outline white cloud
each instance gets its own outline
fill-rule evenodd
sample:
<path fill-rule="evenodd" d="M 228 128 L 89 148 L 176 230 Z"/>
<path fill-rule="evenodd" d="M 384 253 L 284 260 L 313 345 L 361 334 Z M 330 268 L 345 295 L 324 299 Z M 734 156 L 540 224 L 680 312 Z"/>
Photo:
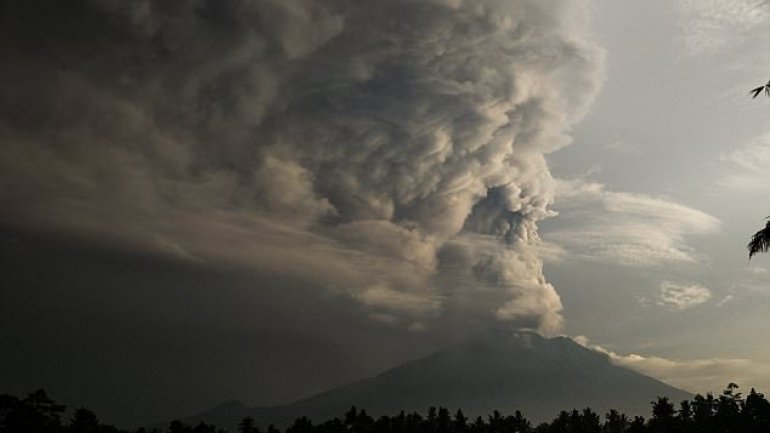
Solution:
<path fill-rule="evenodd" d="M 719 159 L 723 166 L 721 175 L 717 182 L 719 186 L 739 192 L 744 191 L 751 194 L 755 194 L 770 189 L 770 173 L 767 169 L 770 164 L 770 133 L 766 133 L 747 142 L 731 152 L 720 155 Z"/>
<path fill-rule="evenodd" d="M 687 245 L 685 240 L 687 236 L 714 233 L 720 228 L 720 222 L 717 218 L 698 210 L 667 199 L 632 193 L 607 191 L 603 184 L 575 180 L 571 181 L 559 181 L 555 207 L 560 213 L 560 227 L 543 234 L 544 239 L 561 247 L 568 257 L 638 267 L 650 267 L 672 262 L 695 262 L 698 258 L 696 251 Z M 549 248 L 551 255 L 559 249 Z"/>
<path fill-rule="evenodd" d="M 660 297 L 658 303 L 659 305 L 669 307 L 678 310 L 683 310 L 703 303 L 707 301 L 711 298 L 711 291 L 705 287 L 695 284 L 681 284 L 668 281 L 663 281 L 660 286 Z"/>
<path fill-rule="evenodd" d="M 636 354 L 620 354 L 595 344 L 591 344 L 587 338 L 583 336 L 573 338 L 577 343 L 606 354 L 614 364 L 625 367 L 694 393 L 721 392 L 729 382 L 734 382 L 745 388 L 749 387 L 766 388 L 768 384 L 766 373 L 770 367 L 770 362 L 737 358 L 679 359 L 670 359 L 662 357 Z"/>
<path fill-rule="evenodd" d="M 690 55 L 712 54 L 744 43 L 753 29 L 766 23 L 770 15 L 766 2 L 759 0 L 678 0 L 673 4 L 679 20 L 678 31 L 686 52 Z"/>

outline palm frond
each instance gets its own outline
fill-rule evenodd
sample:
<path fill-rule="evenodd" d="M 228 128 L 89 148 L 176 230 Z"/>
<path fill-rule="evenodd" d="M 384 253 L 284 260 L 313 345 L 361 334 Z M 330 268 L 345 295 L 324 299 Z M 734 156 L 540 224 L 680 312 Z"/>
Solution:
<path fill-rule="evenodd" d="M 754 255 L 761 252 L 767 252 L 770 248 L 770 221 L 768 221 L 763 229 L 760 230 L 753 235 L 750 241 L 747 245 L 747 249 L 749 250 L 749 260 Z"/>
<path fill-rule="evenodd" d="M 754 99 L 761 93 L 764 88 L 765 90 L 765 86 L 761 86 L 750 90 L 750 92 L 748 93 L 752 94 L 752 98 Z"/>

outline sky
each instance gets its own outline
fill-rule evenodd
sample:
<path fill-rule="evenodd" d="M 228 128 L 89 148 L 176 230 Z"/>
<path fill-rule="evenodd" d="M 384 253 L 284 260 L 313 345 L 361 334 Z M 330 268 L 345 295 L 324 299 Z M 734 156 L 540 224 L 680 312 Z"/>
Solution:
<path fill-rule="evenodd" d="M 769 38 L 770 6 L 760 1 L 564 1 L 504 0 L 347 1 L 193 0 L 176 2 L 91 0 L 26 2 L 9 0 L 0 7 L 0 101 L 0 350 L 7 368 L 0 369 L 0 391 L 21 394 L 43 386 L 57 399 L 92 408 L 108 422 L 129 425 L 188 415 L 234 397 L 250 405 L 278 404 L 365 377 L 489 329 L 534 329 L 546 335 L 566 335 L 607 354 L 614 361 L 693 392 L 720 391 L 729 381 L 767 391 L 770 358 L 763 331 L 768 324 L 770 257 L 748 259 L 745 244 L 770 212 L 760 204 L 769 191 L 770 131 L 764 121 L 770 100 L 749 98 L 748 89 L 766 83 L 770 64 L 763 50 Z"/>
<path fill-rule="evenodd" d="M 766 320 L 768 262 L 761 256 L 748 261 L 745 246 L 749 236 L 764 225 L 761 198 L 767 194 L 768 175 L 764 167 L 768 148 L 765 101 L 750 99 L 746 90 L 763 82 L 767 64 L 760 51 L 767 38 L 768 9 L 760 2 L 647 2 L 643 4 L 617 4 L 608 1 L 595 4 L 593 21 L 596 40 L 607 51 L 606 79 L 590 113 L 574 128 L 574 144 L 548 157 L 552 173 L 560 182 L 553 209 L 561 215 L 541 223 L 541 237 L 554 245 L 545 266 L 547 279 L 560 291 L 569 335 L 581 335 L 616 354 L 618 361 L 690 390 L 720 389 L 719 383 L 730 377 L 739 384 L 766 388 L 769 355 L 762 341 Z"/>

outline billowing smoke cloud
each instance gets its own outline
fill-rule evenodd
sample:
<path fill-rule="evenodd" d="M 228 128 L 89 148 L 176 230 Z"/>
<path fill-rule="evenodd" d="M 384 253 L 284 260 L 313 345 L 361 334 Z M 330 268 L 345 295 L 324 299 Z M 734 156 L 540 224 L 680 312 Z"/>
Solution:
<path fill-rule="evenodd" d="M 0 138 L 0 216 L 4 225 L 62 232 L 211 265 L 239 265 L 303 279 L 355 300 L 375 319 L 417 329 L 450 310 L 508 320 L 549 331 L 559 328 L 561 303 L 553 287 L 545 281 L 536 251 L 538 220 L 548 216 L 554 188 L 544 155 L 569 143 L 568 129 L 585 111 L 601 81 L 601 52 L 584 41 L 585 5 L 532 0 L 436 1 L 189 0 L 185 1 L 7 1 L 0 27 Z"/>

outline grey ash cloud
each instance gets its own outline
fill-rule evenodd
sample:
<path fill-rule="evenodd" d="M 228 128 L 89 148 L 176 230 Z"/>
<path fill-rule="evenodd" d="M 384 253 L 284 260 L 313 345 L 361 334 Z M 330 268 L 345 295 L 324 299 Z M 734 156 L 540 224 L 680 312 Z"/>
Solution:
<path fill-rule="evenodd" d="M 310 281 L 357 302 L 375 318 L 419 330 L 454 306 L 474 298 L 480 301 L 465 313 L 516 321 L 548 332 L 559 329 L 561 304 L 554 288 L 545 281 L 535 249 L 538 221 L 547 216 L 555 187 L 543 155 L 569 143 L 568 129 L 586 111 L 602 78 L 602 53 L 584 39 L 584 7 L 564 2 L 510 1 L 223 1 L 76 1 L 8 2 L 0 29 L 0 83 L 0 219 L 5 226 L 74 234 L 132 250 L 158 253 L 209 266 L 236 265 Z"/>

